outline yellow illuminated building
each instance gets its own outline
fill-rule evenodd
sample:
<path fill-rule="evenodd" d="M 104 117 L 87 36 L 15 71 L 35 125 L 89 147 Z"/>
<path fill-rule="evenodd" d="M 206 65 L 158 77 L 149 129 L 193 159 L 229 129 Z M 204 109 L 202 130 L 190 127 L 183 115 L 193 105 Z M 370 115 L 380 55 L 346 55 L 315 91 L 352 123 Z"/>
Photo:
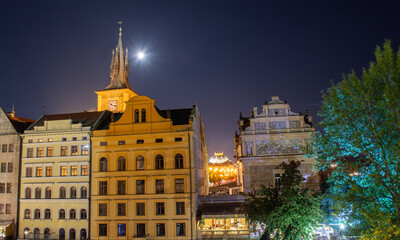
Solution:
<path fill-rule="evenodd" d="M 99 97 L 98 106 L 99 110 L 107 109 L 114 112 L 111 118 L 111 123 L 102 130 L 93 131 L 92 144 L 91 205 L 91 226 L 90 239 L 196 239 L 196 215 L 199 202 L 198 195 L 206 195 L 208 191 L 208 180 L 207 151 L 205 141 L 204 128 L 200 113 L 196 105 L 188 109 L 159 110 L 155 105 L 155 100 L 145 96 L 138 95 L 132 91 L 133 95 L 130 99 L 123 102 L 124 97 L 119 98 L 117 107 L 107 99 L 118 95 L 122 91 L 131 91 L 127 78 L 113 78 L 113 69 L 119 69 L 119 77 L 123 68 L 120 54 L 118 67 L 113 60 L 110 85 L 106 89 L 96 92 Z M 116 54 L 122 53 L 121 33 Z"/>
<path fill-rule="evenodd" d="M 87 239 L 89 235 L 89 200 L 90 142 L 91 130 L 100 124 L 102 120 L 110 114 L 109 112 L 84 112 L 80 113 L 49 115 L 45 115 L 26 131 L 22 136 L 22 156 L 21 160 L 19 230 L 19 238 L 36 239 Z"/>

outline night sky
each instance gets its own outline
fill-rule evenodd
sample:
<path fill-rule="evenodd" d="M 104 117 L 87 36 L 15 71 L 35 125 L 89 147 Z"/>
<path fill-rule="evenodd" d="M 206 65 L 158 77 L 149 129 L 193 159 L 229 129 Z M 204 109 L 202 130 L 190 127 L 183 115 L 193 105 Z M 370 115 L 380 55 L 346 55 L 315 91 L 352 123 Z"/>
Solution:
<path fill-rule="evenodd" d="M 400 42 L 400 1 L 250 1 L 166 1 L 65 1 L 14 1 L 2 1 L 0 9 L 1 52 L 0 65 L 1 90 L 0 104 L 7 112 L 15 105 L 16 115 L 36 119 L 44 113 L 49 114 L 96 110 L 97 96 L 94 92 L 103 88 L 109 84 L 109 68 L 112 51 L 118 40 L 118 22 L 122 20 L 124 47 L 129 48 L 131 68 L 129 80 L 134 92 L 156 99 L 156 104 L 160 109 L 188 108 L 197 103 L 205 124 L 208 155 L 222 151 L 232 160 L 234 144 L 233 139 L 240 111 L 245 116 L 249 116 L 253 106 L 260 106 L 272 96 L 279 96 L 283 100 L 288 100 L 293 112 L 304 112 L 306 108 L 315 117 L 321 105 L 321 90 L 330 86 L 330 80 L 340 81 L 343 73 L 348 73 L 353 69 L 358 73 L 373 60 L 376 45 L 382 45 L 384 39 L 390 39 L 397 50 Z M 139 63 L 133 53 L 142 48 L 147 54 L 147 58 Z"/>

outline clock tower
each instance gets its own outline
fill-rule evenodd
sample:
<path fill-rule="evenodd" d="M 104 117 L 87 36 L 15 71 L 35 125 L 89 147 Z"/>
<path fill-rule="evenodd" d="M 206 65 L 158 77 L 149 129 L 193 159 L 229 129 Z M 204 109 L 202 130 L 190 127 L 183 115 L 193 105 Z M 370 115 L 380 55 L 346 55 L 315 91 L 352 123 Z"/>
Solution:
<path fill-rule="evenodd" d="M 138 94 L 133 91 L 129 84 L 128 78 L 129 74 L 129 68 L 128 49 L 124 52 L 122 41 L 122 29 L 120 25 L 119 32 L 119 39 L 118 44 L 112 52 L 112 59 L 110 67 L 110 75 L 111 81 L 109 85 L 103 89 L 95 92 L 98 96 L 97 111 L 101 111 L 108 110 L 114 112 L 121 112 L 125 111 L 126 106 L 125 102 L 131 98 L 138 95 Z"/>

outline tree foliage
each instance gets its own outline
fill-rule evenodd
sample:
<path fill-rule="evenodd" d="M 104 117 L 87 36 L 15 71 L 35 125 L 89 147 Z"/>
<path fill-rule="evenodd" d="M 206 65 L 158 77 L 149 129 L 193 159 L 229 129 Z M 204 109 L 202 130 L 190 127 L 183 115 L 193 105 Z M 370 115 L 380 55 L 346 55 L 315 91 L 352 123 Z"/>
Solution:
<path fill-rule="evenodd" d="M 354 71 L 344 76 L 342 81 L 333 85 L 323 93 L 323 102 L 322 109 L 319 114 L 323 119 L 320 124 L 324 128 L 324 132 L 316 135 L 313 142 L 314 152 L 318 162 L 319 170 L 330 172 L 328 195 L 331 199 L 331 207 L 339 218 L 345 219 L 354 225 L 362 225 L 366 239 L 375 239 L 367 237 L 383 232 L 388 238 L 374 238 L 378 239 L 389 239 L 399 237 L 400 203 L 400 65 L 400 51 L 393 53 L 390 41 L 385 41 L 382 47 L 377 47 L 375 53 L 376 61 L 370 63 L 369 68 L 362 71 L 362 75 L 358 77 Z"/>
<path fill-rule="evenodd" d="M 305 239 L 311 239 L 311 234 L 313 229 L 322 218 L 319 198 L 312 195 L 309 189 L 303 188 L 301 186 L 305 179 L 301 175 L 298 169 L 300 162 L 292 161 L 288 163 L 283 162 L 279 167 L 284 171 L 279 186 L 262 186 L 260 191 L 250 193 L 245 203 L 246 212 L 248 217 L 251 221 L 265 224 L 265 228 L 264 237 L 268 239 L 270 235 L 274 235 L 278 239 L 292 240 Z"/>

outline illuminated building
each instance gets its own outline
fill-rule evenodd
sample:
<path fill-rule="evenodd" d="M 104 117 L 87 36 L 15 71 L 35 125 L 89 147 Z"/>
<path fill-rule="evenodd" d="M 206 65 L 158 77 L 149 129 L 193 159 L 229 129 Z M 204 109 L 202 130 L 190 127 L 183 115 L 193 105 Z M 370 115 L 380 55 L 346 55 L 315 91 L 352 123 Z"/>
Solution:
<path fill-rule="evenodd" d="M 110 112 L 86 112 L 66 114 L 44 115 L 22 134 L 22 149 L 20 185 L 19 238 L 39 239 L 87 239 L 89 235 L 89 201 L 90 143 L 91 130 L 101 125 L 102 121 L 108 117 Z"/>
<path fill-rule="evenodd" d="M 261 184 L 266 186 L 279 184 L 280 178 L 282 171 L 276 168 L 284 161 L 303 161 L 299 169 L 308 182 L 312 187 L 316 187 L 316 181 L 317 177 L 313 170 L 315 159 L 304 158 L 302 148 L 307 142 L 311 141 L 311 134 L 314 130 L 311 119 L 307 112 L 305 115 L 292 112 L 289 106 L 286 102 L 280 100 L 278 96 L 273 96 L 271 101 L 263 105 L 261 113 L 258 113 L 257 107 L 254 107 L 251 117 L 244 117 L 240 114 L 239 125 L 239 133 L 235 137 L 235 150 L 239 167 L 238 176 L 239 184 L 245 192 L 249 192 L 252 188 L 259 189 Z"/>
<path fill-rule="evenodd" d="M 221 191 L 228 195 L 228 185 L 234 185 L 232 187 L 236 187 L 237 175 L 237 169 L 235 165 L 222 153 L 215 153 L 209 160 L 209 177 L 210 187 L 221 185 L 226 185 L 226 191 L 223 189 L 215 189 L 210 188 L 210 195 L 217 192 L 221 193 Z"/>
<path fill-rule="evenodd" d="M 16 235 L 15 224 L 17 224 L 17 214 L 19 174 L 18 172 L 19 168 L 20 149 L 21 145 L 20 135 L 34 120 L 27 119 L 18 117 L 14 115 L 14 110 L 8 116 L 2 108 L 0 109 L 0 145 L 1 149 L 0 154 L 0 226 L 0 238 L 3 239 L 6 235 L 6 228 L 7 230 L 7 236 Z"/>
<path fill-rule="evenodd" d="M 123 111 L 123 113 L 113 113 L 111 123 L 100 130 L 93 131 L 92 144 L 91 203 L 91 239 L 144 239 L 148 237 L 152 239 L 196 239 L 196 215 L 199 202 L 198 195 L 204 195 L 208 193 L 207 151 L 205 141 L 204 128 L 200 113 L 196 105 L 191 108 L 184 109 L 160 110 L 155 106 L 155 100 L 141 95 L 135 95 L 126 101 L 124 107 L 115 112 Z M 111 76 L 111 85 L 118 87 L 106 90 L 108 96 L 117 95 L 121 89 L 128 89 L 126 80 L 117 77 L 118 82 Z M 98 109 L 102 111 L 106 106 L 100 99 Z M 118 46 L 122 46 L 121 34 Z M 100 98 L 103 90 L 97 92 Z"/>
<path fill-rule="evenodd" d="M 119 40 L 117 45 L 115 51 L 113 49 L 112 55 L 112 59 L 110 67 L 110 75 L 111 81 L 109 85 L 100 91 L 96 91 L 98 98 L 97 111 L 101 111 L 106 110 L 114 112 L 122 112 L 125 110 L 126 106 L 125 102 L 131 98 L 138 95 L 131 89 L 128 79 L 129 73 L 129 65 L 128 50 L 124 51 L 122 40 L 122 29 L 120 26 L 119 31 Z"/>

